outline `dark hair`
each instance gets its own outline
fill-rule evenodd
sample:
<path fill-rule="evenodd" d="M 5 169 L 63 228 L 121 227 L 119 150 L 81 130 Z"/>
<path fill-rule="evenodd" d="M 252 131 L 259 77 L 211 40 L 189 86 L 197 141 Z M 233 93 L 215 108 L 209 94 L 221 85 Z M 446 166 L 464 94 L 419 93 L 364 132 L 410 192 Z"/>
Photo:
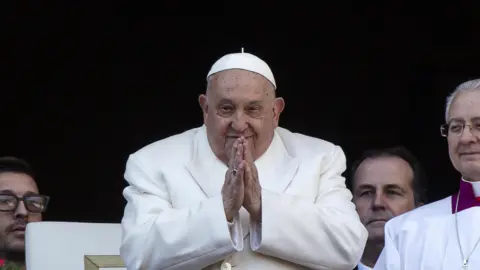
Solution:
<path fill-rule="evenodd" d="M 426 192 L 426 187 L 427 179 L 426 174 L 422 166 L 415 156 L 408 150 L 402 146 L 397 146 L 397 147 L 381 149 L 371 149 L 364 152 L 360 158 L 354 162 L 351 168 L 351 172 L 350 176 L 352 187 L 355 180 L 355 174 L 358 168 L 363 161 L 369 158 L 390 157 L 397 157 L 402 159 L 406 161 L 410 166 L 413 172 L 412 187 L 414 194 L 415 205 L 423 204 L 427 203 Z"/>
<path fill-rule="evenodd" d="M 31 167 L 25 160 L 18 158 L 10 156 L 3 156 L 5 157 L 0 157 L 0 173 L 11 172 L 18 173 L 22 173 L 27 175 L 33 178 L 35 178 L 35 176 Z"/>

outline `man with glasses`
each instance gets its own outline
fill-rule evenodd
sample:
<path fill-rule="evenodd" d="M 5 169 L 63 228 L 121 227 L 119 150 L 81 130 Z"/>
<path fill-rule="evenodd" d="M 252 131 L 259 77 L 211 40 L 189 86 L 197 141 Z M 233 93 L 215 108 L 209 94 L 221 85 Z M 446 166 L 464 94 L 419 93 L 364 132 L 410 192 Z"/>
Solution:
<path fill-rule="evenodd" d="M 25 233 L 26 225 L 30 222 L 37 222 L 42 220 L 42 214 L 47 208 L 49 197 L 41 195 L 35 182 L 33 173 L 28 163 L 20 159 L 13 157 L 0 157 L 0 264 L 3 267 L 14 265 L 20 269 L 24 269 L 25 265 Z"/>
<path fill-rule="evenodd" d="M 427 205 L 392 219 L 385 225 L 385 247 L 374 269 L 444 269 L 455 270 L 480 269 L 480 231 L 477 226 L 480 222 L 480 181 L 480 78 L 460 84 L 456 89 L 447 99 L 445 117 L 447 123 L 441 126 L 441 135 L 447 138 L 449 155 L 453 166 L 461 175 L 459 190 L 449 197 Z"/>

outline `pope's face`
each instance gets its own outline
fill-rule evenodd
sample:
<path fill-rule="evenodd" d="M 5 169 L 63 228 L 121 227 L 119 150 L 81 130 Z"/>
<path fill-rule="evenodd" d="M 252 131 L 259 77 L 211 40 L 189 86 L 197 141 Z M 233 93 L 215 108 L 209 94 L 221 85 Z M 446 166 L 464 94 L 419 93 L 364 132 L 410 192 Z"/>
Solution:
<path fill-rule="evenodd" d="M 224 162 L 228 163 L 233 144 L 238 137 L 245 137 L 249 143 L 250 151 L 255 159 L 264 153 L 268 148 L 272 140 L 274 134 L 274 130 L 278 125 L 279 117 L 284 105 L 283 99 L 275 97 L 273 85 L 261 75 L 252 72 L 235 69 L 223 71 L 213 75 L 209 79 L 209 88 L 206 95 L 201 95 L 199 101 L 203 111 L 209 144 L 217 157 Z"/>
<path fill-rule="evenodd" d="M 452 102 L 448 116 L 449 129 L 454 130 L 465 125 L 463 132 L 457 135 L 449 132 L 447 137 L 448 141 L 448 145 L 449 155 L 453 165 L 467 180 L 480 181 L 480 95 L 480 90 L 476 90 L 459 92 Z"/>

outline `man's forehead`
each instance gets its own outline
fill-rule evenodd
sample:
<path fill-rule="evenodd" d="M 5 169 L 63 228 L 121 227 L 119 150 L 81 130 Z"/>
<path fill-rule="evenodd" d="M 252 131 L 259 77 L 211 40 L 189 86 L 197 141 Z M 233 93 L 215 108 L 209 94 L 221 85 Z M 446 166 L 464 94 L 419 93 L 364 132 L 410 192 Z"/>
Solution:
<path fill-rule="evenodd" d="M 38 193 L 38 188 L 34 180 L 28 175 L 23 173 L 9 172 L 2 172 L 0 175 L 0 190 L 10 190 L 19 193 L 33 192 Z"/>
<path fill-rule="evenodd" d="M 452 102 L 449 113 L 449 121 L 456 120 L 470 120 L 474 118 L 480 118 L 480 89 L 475 90 L 468 90 L 459 92 L 455 97 Z"/>
<path fill-rule="evenodd" d="M 219 72 L 213 75 L 209 79 L 210 87 L 220 90 L 233 90 L 236 88 L 249 88 L 252 90 L 263 91 L 268 90 L 269 86 L 273 89 L 273 85 L 265 78 L 261 75 L 253 72 L 239 69 L 232 69 Z"/>
<path fill-rule="evenodd" d="M 383 186 L 391 184 L 408 184 L 411 180 L 413 176 L 413 171 L 408 163 L 400 157 L 392 156 L 381 156 L 383 157 L 367 158 L 361 163 L 355 173 L 356 182 L 356 186 L 364 184 L 369 184 L 379 186 Z"/>

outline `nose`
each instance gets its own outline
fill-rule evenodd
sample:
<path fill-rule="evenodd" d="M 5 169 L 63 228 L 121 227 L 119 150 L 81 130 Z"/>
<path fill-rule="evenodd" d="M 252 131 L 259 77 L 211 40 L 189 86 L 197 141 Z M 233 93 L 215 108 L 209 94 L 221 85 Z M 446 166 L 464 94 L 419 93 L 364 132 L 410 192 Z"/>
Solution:
<path fill-rule="evenodd" d="M 247 117 L 242 113 L 240 112 L 236 114 L 232 122 L 232 127 L 236 132 L 240 133 L 244 131 L 248 128 Z"/>
<path fill-rule="evenodd" d="M 16 209 L 14 213 L 16 218 L 23 218 L 27 216 L 28 214 L 28 210 L 27 210 L 23 201 L 20 201 L 17 208 Z"/>
<path fill-rule="evenodd" d="M 461 134 L 460 135 L 460 142 L 465 143 L 470 143 L 475 141 L 476 140 L 476 136 L 473 133 L 472 127 L 469 125 L 465 125 L 465 126 Z"/>
<path fill-rule="evenodd" d="M 372 200 L 372 209 L 385 209 L 386 207 L 386 206 L 383 194 L 381 192 L 377 192 L 374 198 L 374 200 Z"/>

